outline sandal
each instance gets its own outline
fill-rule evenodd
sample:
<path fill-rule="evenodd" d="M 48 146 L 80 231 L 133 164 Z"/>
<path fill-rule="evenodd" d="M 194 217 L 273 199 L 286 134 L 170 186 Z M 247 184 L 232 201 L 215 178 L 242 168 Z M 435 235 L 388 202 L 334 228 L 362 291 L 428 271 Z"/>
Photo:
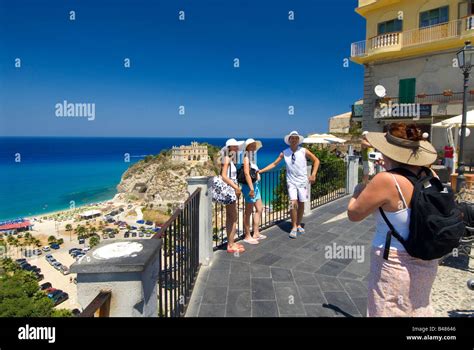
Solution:
<path fill-rule="evenodd" d="M 304 234 L 305 233 L 305 229 L 303 227 L 299 227 L 298 226 L 297 231 L 299 234 Z"/>
<path fill-rule="evenodd" d="M 298 234 L 297 230 L 291 230 L 290 235 L 289 233 L 289 238 L 294 239 L 296 239 Z"/>
<path fill-rule="evenodd" d="M 263 240 L 267 238 L 268 237 L 262 234 L 261 234 L 255 239 L 259 240 Z"/>
<path fill-rule="evenodd" d="M 243 241 L 247 243 L 252 245 L 259 244 L 258 240 L 253 238 L 249 238 L 251 239 L 244 239 Z"/>
<path fill-rule="evenodd" d="M 245 248 L 243 246 L 239 245 L 236 247 L 235 248 L 235 244 L 233 248 L 227 248 L 227 252 L 233 254 L 237 253 L 241 253 L 245 252 Z"/>

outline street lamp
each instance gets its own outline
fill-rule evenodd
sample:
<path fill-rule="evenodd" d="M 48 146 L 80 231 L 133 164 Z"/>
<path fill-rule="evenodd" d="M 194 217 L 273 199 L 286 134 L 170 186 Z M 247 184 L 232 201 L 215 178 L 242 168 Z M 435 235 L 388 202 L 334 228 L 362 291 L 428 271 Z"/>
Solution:
<path fill-rule="evenodd" d="M 472 46 L 470 41 L 466 41 L 464 46 L 457 54 L 457 59 L 459 67 L 462 70 L 464 78 L 463 101 L 462 113 L 461 134 L 459 145 L 458 167 L 457 171 L 458 173 L 456 187 L 457 192 L 461 190 L 465 186 L 464 165 L 464 139 L 466 135 L 466 131 L 467 109 L 467 95 L 469 76 L 472 66 L 474 63 L 474 47 Z"/>

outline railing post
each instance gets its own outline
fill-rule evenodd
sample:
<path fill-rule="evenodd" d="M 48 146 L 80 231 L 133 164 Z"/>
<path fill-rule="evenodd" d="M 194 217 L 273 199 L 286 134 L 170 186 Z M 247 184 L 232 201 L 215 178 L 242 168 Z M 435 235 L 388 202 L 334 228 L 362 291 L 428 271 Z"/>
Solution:
<path fill-rule="evenodd" d="M 210 265 L 213 255 L 213 244 L 212 221 L 213 216 L 212 209 L 212 202 L 211 195 L 209 192 L 209 184 L 212 177 L 206 176 L 199 176 L 197 177 L 193 177 L 187 178 L 188 187 L 188 191 L 191 195 L 197 188 L 201 188 L 200 194 L 199 213 L 199 262 L 203 265 Z"/>
<path fill-rule="evenodd" d="M 111 298 L 108 310 L 101 310 L 103 316 L 105 311 L 112 317 L 158 317 L 158 295 L 157 285 L 160 269 L 161 239 L 139 239 L 137 240 L 117 240 L 100 244 L 71 266 L 71 272 L 77 273 L 77 291 L 79 304 L 85 309 L 96 298 L 98 294 L 106 290 L 111 292 Z"/>
<path fill-rule="evenodd" d="M 345 156 L 347 157 L 347 161 L 346 184 L 346 193 L 351 194 L 353 194 L 355 186 L 358 184 L 359 159 L 359 157 L 358 156 L 350 155 Z"/>
<path fill-rule="evenodd" d="M 304 216 L 311 214 L 311 184 L 308 180 L 308 202 L 307 200 L 304 204 Z M 311 174 L 312 169 L 312 165 L 307 165 L 307 175 L 310 176 Z"/>

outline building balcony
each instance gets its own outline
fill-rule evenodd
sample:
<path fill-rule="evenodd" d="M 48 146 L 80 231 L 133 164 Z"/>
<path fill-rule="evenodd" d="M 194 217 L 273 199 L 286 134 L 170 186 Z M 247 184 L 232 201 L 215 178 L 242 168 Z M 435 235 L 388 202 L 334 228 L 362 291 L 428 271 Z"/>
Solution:
<path fill-rule="evenodd" d="M 351 58 L 354 62 L 362 64 L 377 60 L 407 57 L 437 51 L 462 47 L 465 40 L 474 36 L 474 15 L 464 18 L 437 25 L 405 31 L 384 34 L 373 37 L 366 40 L 351 44 Z"/>

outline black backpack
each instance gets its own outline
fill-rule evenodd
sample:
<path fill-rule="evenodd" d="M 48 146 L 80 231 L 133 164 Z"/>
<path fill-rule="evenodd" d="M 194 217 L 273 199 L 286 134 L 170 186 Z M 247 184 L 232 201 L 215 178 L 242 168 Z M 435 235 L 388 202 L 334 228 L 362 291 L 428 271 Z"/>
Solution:
<path fill-rule="evenodd" d="M 391 238 L 392 234 L 403 245 L 409 255 L 424 260 L 431 260 L 440 258 L 451 252 L 459 246 L 459 242 L 465 232 L 462 212 L 456 205 L 452 188 L 444 187 L 440 180 L 434 176 L 430 169 L 423 167 L 417 175 L 404 168 L 390 170 L 407 178 L 415 186 L 411 202 L 411 209 L 409 235 L 406 240 L 401 237 L 387 218 L 383 210 L 379 208 L 381 214 L 390 229 L 387 233 L 384 254 L 384 259 L 388 260 Z"/>

